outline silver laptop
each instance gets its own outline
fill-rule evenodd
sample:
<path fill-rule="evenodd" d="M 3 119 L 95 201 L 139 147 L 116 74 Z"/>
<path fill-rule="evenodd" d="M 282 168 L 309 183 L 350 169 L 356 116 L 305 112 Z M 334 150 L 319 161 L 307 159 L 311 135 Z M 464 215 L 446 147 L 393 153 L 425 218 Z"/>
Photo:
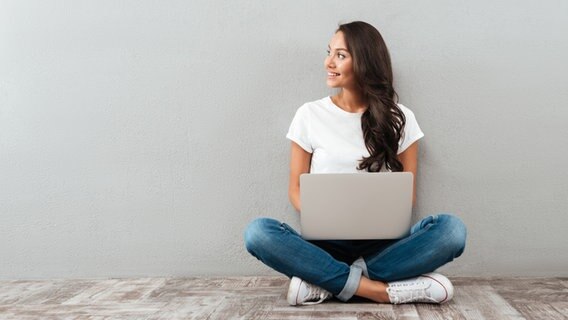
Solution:
<path fill-rule="evenodd" d="M 395 239 L 404 237 L 408 234 L 411 226 L 413 182 L 413 174 L 409 172 L 381 172 L 377 173 L 301 174 L 300 179 L 301 212 L 300 217 L 302 238 L 307 240 L 372 239 Z"/>

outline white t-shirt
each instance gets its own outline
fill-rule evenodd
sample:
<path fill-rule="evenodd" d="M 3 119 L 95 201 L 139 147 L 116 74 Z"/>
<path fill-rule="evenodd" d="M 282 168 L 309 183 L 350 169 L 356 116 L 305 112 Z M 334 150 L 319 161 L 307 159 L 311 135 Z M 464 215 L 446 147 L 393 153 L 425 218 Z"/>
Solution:
<path fill-rule="evenodd" d="M 305 103 L 297 111 L 293 119 L 286 137 L 299 145 L 306 151 L 312 154 L 310 173 L 331 173 L 364 172 L 356 169 L 361 159 L 370 155 L 365 145 L 361 125 L 361 118 L 363 113 L 351 113 L 344 110 L 334 104 L 329 96 L 316 101 Z M 397 104 L 406 117 L 404 132 L 399 142 L 398 155 L 413 143 L 424 136 L 412 111 L 401 104 Z M 380 171 L 385 171 L 385 167 Z"/>

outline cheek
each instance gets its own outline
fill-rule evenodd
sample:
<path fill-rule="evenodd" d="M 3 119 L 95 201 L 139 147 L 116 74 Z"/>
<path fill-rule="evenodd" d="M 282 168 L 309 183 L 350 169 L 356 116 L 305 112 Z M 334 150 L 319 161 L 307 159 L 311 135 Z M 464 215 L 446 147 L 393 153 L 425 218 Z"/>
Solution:
<path fill-rule="evenodd" d="M 347 71 L 351 74 L 353 74 L 353 67 L 352 63 L 350 63 L 347 65 L 346 66 Z"/>
<path fill-rule="evenodd" d="M 344 74 L 347 74 L 352 75 L 353 71 L 352 64 L 348 62 L 345 62 L 341 64 L 341 68 Z"/>
<path fill-rule="evenodd" d="M 351 79 L 354 76 L 352 68 L 344 68 L 343 73 L 343 75 L 347 78 Z"/>

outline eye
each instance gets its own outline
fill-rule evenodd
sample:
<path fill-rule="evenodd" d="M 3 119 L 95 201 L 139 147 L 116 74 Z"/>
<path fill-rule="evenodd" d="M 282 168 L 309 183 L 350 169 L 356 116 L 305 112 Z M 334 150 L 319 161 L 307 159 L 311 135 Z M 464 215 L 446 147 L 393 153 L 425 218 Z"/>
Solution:
<path fill-rule="evenodd" d="M 338 53 L 338 57 L 343 60 L 343 58 L 344 60 L 346 56 L 340 53 Z"/>
<path fill-rule="evenodd" d="M 327 56 L 331 55 L 330 54 L 330 50 L 328 49 L 325 51 L 327 52 Z"/>

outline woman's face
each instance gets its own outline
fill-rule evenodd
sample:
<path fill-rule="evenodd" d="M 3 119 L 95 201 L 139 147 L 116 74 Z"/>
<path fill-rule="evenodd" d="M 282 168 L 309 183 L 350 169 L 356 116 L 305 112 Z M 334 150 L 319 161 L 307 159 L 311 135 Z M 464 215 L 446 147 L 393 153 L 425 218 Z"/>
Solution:
<path fill-rule="evenodd" d="M 327 79 L 326 81 L 327 85 L 333 88 L 351 88 L 355 87 L 356 80 L 353 71 L 353 63 L 351 54 L 347 50 L 347 45 L 346 45 L 343 33 L 340 31 L 334 34 L 328 46 L 328 54 L 324 62 L 324 66 L 327 71 Z"/>

